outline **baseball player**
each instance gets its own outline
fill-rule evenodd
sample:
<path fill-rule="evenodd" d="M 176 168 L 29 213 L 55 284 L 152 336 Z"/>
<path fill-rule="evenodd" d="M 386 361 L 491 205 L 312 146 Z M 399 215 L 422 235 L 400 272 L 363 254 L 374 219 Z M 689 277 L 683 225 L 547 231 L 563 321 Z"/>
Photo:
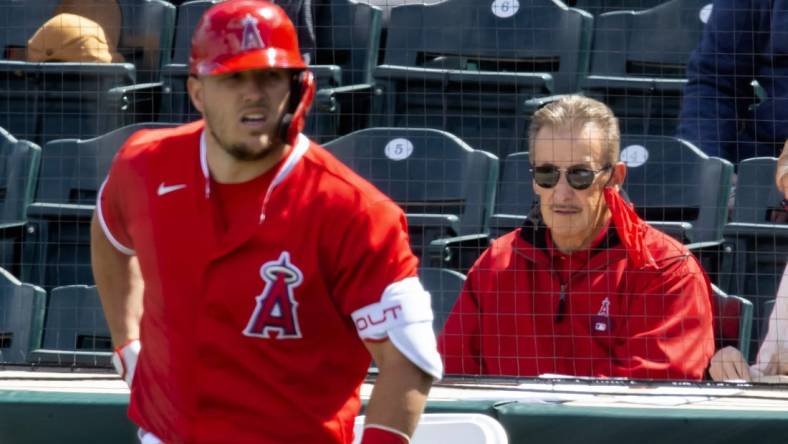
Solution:
<path fill-rule="evenodd" d="M 415 428 L 432 381 L 443 376 L 433 330 L 430 297 L 416 276 L 417 262 L 409 247 L 404 214 L 391 200 L 300 133 L 315 90 L 314 79 L 302 60 L 292 23 L 278 6 L 259 0 L 230 0 L 209 8 L 197 26 L 192 41 L 188 93 L 205 119 L 177 127 L 136 132 L 121 148 L 100 191 L 91 231 L 93 271 L 116 348 L 113 361 L 131 388 L 129 416 L 140 428 L 140 441 L 147 443 L 350 443 L 360 403 L 359 392 L 372 356 L 380 370 L 366 412 L 363 443 L 407 443 Z"/>

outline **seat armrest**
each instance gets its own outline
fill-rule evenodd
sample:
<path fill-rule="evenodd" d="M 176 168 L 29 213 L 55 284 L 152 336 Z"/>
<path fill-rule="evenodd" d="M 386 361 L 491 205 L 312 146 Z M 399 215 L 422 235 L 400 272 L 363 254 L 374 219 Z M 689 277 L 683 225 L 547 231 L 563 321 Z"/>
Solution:
<path fill-rule="evenodd" d="M 129 117 L 124 118 L 123 124 L 130 124 L 140 122 L 145 122 L 156 121 L 157 113 L 160 108 L 161 99 L 164 86 L 163 82 L 152 82 L 116 87 L 109 90 L 108 95 L 110 102 L 110 109 Z"/>
<path fill-rule="evenodd" d="M 709 276 L 710 280 L 715 283 L 720 283 L 721 274 L 730 272 L 732 265 L 732 250 L 730 246 L 726 244 L 724 239 L 714 241 L 698 242 L 685 244 L 685 247 L 696 257 L 698 261 Z"/>
<path fill-rule="evenodd" d="M 569 94 L 559 94 L 557 95 L 553 95 L 541 97 L 536 97 L 525 101 L 523 111 L 525 116 L 531 116 L 536 111 L 544 106 L 548 104 L 556 101 L 563 97 L 569 96 Z"/>
<path fill-rule="evenodd" d="M 430 242 L 426 254 L 426 258 L 429 266 L 434 267 L 452 268 L 466 274 L 476 260 L 489 245 L 490 241 L 490 237 L 488 233 L 477 233 L 453 237 L 436 239 Z"/>

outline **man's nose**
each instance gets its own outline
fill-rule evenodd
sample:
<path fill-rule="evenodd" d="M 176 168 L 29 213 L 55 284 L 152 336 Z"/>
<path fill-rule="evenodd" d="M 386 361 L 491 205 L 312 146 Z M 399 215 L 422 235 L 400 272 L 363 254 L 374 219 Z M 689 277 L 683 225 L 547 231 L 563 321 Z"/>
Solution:
<path fill-rule="evenodd" d="M 248 101 L 256 101 L 260 100 L 266 96 L 265 82 L 261 79 L 255 76 L 249 76 L 242 81 L 241 89 L 244 99 Z"/>
<path fill-rule="evenodd" d="M 555 184 L 553 195 L 554 199 L 557 203 L 569 201 L 573 199 L 575 191 L 568 182 L 565 173 L 562 173 L 556 185 Z"/>

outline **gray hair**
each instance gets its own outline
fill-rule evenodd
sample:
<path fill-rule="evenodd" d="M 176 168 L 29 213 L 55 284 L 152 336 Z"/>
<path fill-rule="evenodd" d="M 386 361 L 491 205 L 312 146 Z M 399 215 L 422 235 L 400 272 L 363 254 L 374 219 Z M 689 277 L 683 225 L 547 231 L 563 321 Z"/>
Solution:
<path fill-rule="evenodd" d="M 587 97 L 576 95 L 566 95 L 548 104 L 535 112 L 530 123 L 528 140 L 531 162 L 533 162 L 533 152 L 536 135 L 544 127 L 559 128 L 569 126 L 576 126 L 583 127 L 588 124 L 593 124 L 600 130 L 604 137 L 603 144 L 604 151 L 607 155 L 607 162 L 613 164 L 619 160 L 620 152 L 620 133 L 618 121 L 610 108 L 601 102 Z"/>

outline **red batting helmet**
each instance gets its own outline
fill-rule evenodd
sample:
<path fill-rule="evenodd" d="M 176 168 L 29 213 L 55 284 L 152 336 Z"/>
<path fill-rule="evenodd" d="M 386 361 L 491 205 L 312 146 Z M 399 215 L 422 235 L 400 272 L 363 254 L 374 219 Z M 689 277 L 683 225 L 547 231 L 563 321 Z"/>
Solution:
<path fill-rule="evenodd" d="M 290 106 L 282 120 L 281 136 L 286 142 L 293 143 L 297 135 L 303 128 L 306 113 L 314 98 L 315 88 L 313 74 L 307 70 L 299 49 L 295 27 L 284 11 L 278 6 L 263 0 L 230 0 L 216 4 L 207 10 L 198 23 L 192 38 L 190 61 L 190 74 L 199 76 L 212 75 L 255 69 L 278 68 L 292 69 L 296 71 L 292 82 Z"/>

